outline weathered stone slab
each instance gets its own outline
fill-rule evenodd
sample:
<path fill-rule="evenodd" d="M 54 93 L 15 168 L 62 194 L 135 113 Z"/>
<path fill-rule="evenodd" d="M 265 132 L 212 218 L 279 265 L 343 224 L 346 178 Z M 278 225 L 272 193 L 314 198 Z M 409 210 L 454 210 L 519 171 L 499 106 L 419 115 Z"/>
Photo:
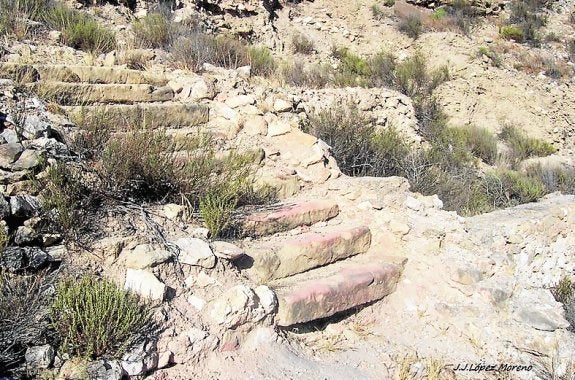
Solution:
<path fill-rule="evenodd" d="M 275 211 L 254 214 L 248 217 L 243 226 L 244 235 L 250 235 L 261 236 L 283 231 L 287 231 L 300 226 L 310 225 L 322 221 L 330 219 L 338 215 L 339 211 L 339 207 L 335 202 L 329 201 L 312 201 L 285 206 Z"/>
<path fill-rule="evenodd" d="M 293 285 L 276 289 L 279 305 L 276 321 L 281 326 L 288 326 L 331 316 L 335 314 L 382 298 L 394 291 L 401 272 L 400 266 L 386 263 L 374 263 L 348 267 L 328 277 L 300 282 L 295 277 Z"/>
<path fill-rule="evenodd" d="M 58 82 L 39 82 L 31 86 L 33 90 L 42 95 L 55 99 L 61 105 L 86 105 L 98 103 L 104 104 L 109 103 L 129 104 L 143 102 L 161 102 L 173 100 L 174 96 L 172 89 L 166 86 L 161 87 L 145 84 L 94 84 L 80 83 Z"/>
<path fill-rule="evenodd" d="M 104 114 L 110 125 L 114 125 L 119 130 L 124 130 L 144 124 L 151 127 L 162 127 L 176 129 L 176 128 L 196 126 L 207 123 L 209 119 L 209 110 L 207 106 L 194 104 L 166 103 L 161 104 L 114 105 L 92 106 L 67 106 L 63 108 L 70 116 L 74 122 L 81 123 L 83 117 L 87 117 L 100 115 Z"/>
<path fill-rule="evenodd" d="M 365 252 L 369 249 L 371 241 L 371 233 L 368 227 L 363 226 L 359 227 L 337 227 L 324 232 L 315 232 L 303 234 L 298 237 L 276 243 L 274 247 L 262 247 L 260 252 L 255 251 L 253 256 L 254 262 L 254 274 L 262 281 L 282 278 L 321 266 Z"/>

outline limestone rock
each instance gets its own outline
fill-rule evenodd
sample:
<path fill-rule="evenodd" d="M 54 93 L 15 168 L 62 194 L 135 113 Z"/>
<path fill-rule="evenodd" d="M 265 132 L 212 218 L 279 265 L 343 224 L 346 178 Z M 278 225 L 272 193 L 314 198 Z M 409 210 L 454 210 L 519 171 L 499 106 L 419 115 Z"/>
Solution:
<path fill-rule="evenodd" d="M 238 285 L 231 288 L 211 303 L 209 309 L 209 315 L 214 322 L 227 328 L 232 329 L 247 323 L 259 321 L 267 315 L 274 311 L 276 299 L 274 293 L 268 287 L 262 286 L 257 288 L 257 293 L 252 289 L 244 285 Z"/>
<path fill-rule="evenodd" d="M 275 99 L 273 104 L 273 108 L 275 112 L 285 112 L 290 111 L 293 107 L 293 103 L 285 99 L 281 98 L 276 98 L 278 99 Z"/>
<path fill-rule="evenodd" d="M 54 360 L 55 356 L 55 350 L 51 345 L 47 344 L 46 345 L 29 347 L 26 351 L 25 355 L 26 363 L 29 368 L 36 369 L 48 368 Z"/>
<path fill-rule="evenodd" d="M 211 249 L 208 243 L 203 240 L 195 238 L 181 238 L 174 241 L 180 250 L 178 260 L 182 263 L 195 266 L 199 266 L 205 268 L 210 269 L 214 267 L 216 263 L 216 258 Z"/>
<path fill-rule="evenodd" d="M 143 297 L 155 300 L 162 301 L 166 291 L 166 286 L 151 273 L 144 270 L 127 268 L 124 289 L 133 291 Z"/>
<path fill-rule="evenodd" d="M 9 143 L 0 145 L 0 167 L 6 169 L 10 169 L 12 164 L 16 161 L 20 154 L 23 152 L 24 148 L 21 143 Z"/>
<path fill-rule="evenodd" d="M 185 209 L 185 207 L 177 204 L 170 203 L 163 206 L 164 215 L 170 220 L 175 220 L 179 218 L 181 218 L 184 213 Z"/>
<path fill-rule="evenodd" d="M 158 245 L 150 244 L 142 244 L 135 247 L 133 250 L 126 252 L 124 258 L 126 267 L 136 269 L 143 269 L 155 266 L 170 260 L 173 256 L 171 252 Z"/>
<path fill-rule="evenodd" d="M 159 358 L 155 342 L 151 341 L 146 342 L 142 342 L 122 356 L 121 366 L 127 376 L 140 376 L 157 368 L 158 364 Z"/>
<path fill-rule="evenodd" d="M 554 331 L 558 329 L 563 329 L 569 327 L 569 322 L 565 319 L 564 312 L 561 304 L 555 301 L 554 297 L 548 289 L 529 289 L 521 292 L 517 298 L 515 304 L 515 318 L 538 330 L 549 331 Z"/>
<path fill-rule="evenodd" d="M 228 242 L 220 241 L 215 241 L 211 243 L 215 255 L 220 258 L 226 259 L 232 261 L 237 259 L 241 257 L 245 254 L 245 251 L 234 244 Z"/>

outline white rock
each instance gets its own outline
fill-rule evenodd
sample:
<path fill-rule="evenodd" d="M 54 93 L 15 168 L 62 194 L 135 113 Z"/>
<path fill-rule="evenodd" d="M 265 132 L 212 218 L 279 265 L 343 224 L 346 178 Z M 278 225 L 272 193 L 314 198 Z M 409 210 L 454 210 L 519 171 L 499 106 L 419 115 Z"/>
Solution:
<path fill-rule="evenodd" d="M 259 305 L 263 310 L 266 315 L 270 314 L 274 312 L 278 304 L 277 298 L 273 290 L 268 287 L 264 285 L 259 285 L 253 290 L 257 296 L 259 301 Z"/>
<path fill-rule="evenodd" d="M 205 307 L 206 303 L 203 299 L 194 295 L 190 295 L 188 298 L 188 302 L 197 310 L 200 311 Z"/>
<path fill-rule="evenodd" d="M 227 105 L 223 103 L 214 101 L 209 105 L 211 106 L 210 110 L 210 114 L 213 112 L 216 115 L 223 117 L 224 119 L 237 122 L 239 119 L 239 113 Z M 210 119 L 213 117 L 210 115 Z"/>
<path fill-rule="evenodd" d="M 179 247 L 180 251 L 178 258 L 178 260 L 182 263 L 190 265 L 199 266 L 210 269 L 214 267 L 216 263 L 216 258 L 211 249 L 208 243 L 203 240 L 195 238 L 181 238 L 174 241 L 174 243 Z"/>
<path fill-rule="evenodd" d="M 417 199 L 413 197 L 409 196 L 408 196 L 404 203 L 404 206 L 415 211 L 420 211 L 422 208 L 422 202 Z"/>
<path fill-rule="evenodd" d="M 123 254 L 125 262 L 126 268 L 141 269 L 149 268 L 167 261 L 174 255 L 171 252 L 157 245 L 151 244 L 141 244 Z"/>
<path fill-rule="evenodd" d="M 214 241 L 211 245 L 213 246 L 214 252 L 217 257 L 229 260 L 234 260 L 244 255 L 245 251 L 234 244 L 228 242 L 220 241 Z"/>
<path fill-rule="evenodd" d="M 249 105 L 253 105 L 256 101 L 254 97 L 250 95 L 239 95 L 230 98 L 225 101 L 225 104 L 232 108 L 236 108 L 245 106 Z"/>
<path fill-rule="evenodd" d="M 227 328 L 235 328 L 251 320 L 253 311 L 257 307 L 256 296 L 252 289 L 244 285 L 239 285 L 231 288 L 210 304 L 210 317 L 214 322 Z"/>
<path fill-rule="evenodd" d="M 164 205 L 163 210 L 165 217 L 170 220 L 174 220 L 180 218 L 181 218 L 184 213 L 185 209 L 185 207 L 181 205 L 171 203 L 169 204 Z"/>
<path fill-rule="evenodd" d="M 292 128 L 291 123 L 289 119 L 281 118 L 279 118 L 275 120 L 268 124 L 267 135 L 268 137 L 279 136 L 287 133 L 291 131 Z"/>
<path fill-rule="evenodd" d="M 216 94 L 215 89 L 213 83 L 209 82 L 202 78 L 191 85 L 190 90 L 189 98 L 193 100 L 212 99 L 214 98 Z"/>
<path fill-rule="evenodd" d="M 285 112 L 289 111 L 293 108 L 293 104 L 292 102 L 285 99 L 280 98 L 276 98 L 273 104 L 273 108 L 275 112 Z"/>
<path fill-rule="evenodd" d="M 124 289 L 132 291 L 146 298 L 162 301 L 164 297 L 166 289 L 166 286 L 151 273 L 144 270 L 127 268 Z"/>
<path fill-rule="evenodd" d="M 237 68 L 236 71 L 239 77 L 242 78 L 249 78 L 251 75 L 251 66 L 244 66 Z"/>
<path fill-rule="evenodd" d="M 250 136 L 261 135 L 266 135 L 268 128 L 268 124 L 264 117 L 259 115 L 254 115 L 246 118 L 246 119 L 243 125 L 243 130 L 246 134 Z"/>

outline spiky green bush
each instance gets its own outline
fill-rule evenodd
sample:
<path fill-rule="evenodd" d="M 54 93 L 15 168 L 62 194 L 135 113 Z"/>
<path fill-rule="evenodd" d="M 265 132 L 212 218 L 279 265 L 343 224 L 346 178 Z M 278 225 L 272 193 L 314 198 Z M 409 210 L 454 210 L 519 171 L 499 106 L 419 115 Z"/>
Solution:
<path fill-rule="evenodd" d="M 153 328 L 153 323 L 151 311 L 149 307 L 141 303 L 138 297 L 125 291 L 109 280 L 99 280 L 88 276 L 78 279 L 68 278 L 59 283 L 56 290 L 56 296 L 51 307 L 51 315 L 54 327 L 62 338 L 61 349 L 71 354 L 88 358 L 93 358 L 105 356 L 120 357 L 129 347 L 148 335 Z"/>

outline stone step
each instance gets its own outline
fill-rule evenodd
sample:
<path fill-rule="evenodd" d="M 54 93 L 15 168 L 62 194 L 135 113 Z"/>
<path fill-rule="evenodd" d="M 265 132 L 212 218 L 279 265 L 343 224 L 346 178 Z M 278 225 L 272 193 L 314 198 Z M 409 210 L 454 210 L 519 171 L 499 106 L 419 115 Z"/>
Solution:
<path fill-rule="evenodd" d="M 0 77 L 12 78 L 18 80 L 23 74 L 27 75 L 34 81 L 40 80 L 44 81 L 67 82 L 82 82 L 96 84 L 147 84 L 161 86 L 168 84 L 168 80 L 163 74 L 155 74 L 147 72 L 127 69 L 119 67 L 105 67 L 70 65 L 48 65 L 36 64 L 26 65 L 11 63 L 4 63 L 0 65 Z"/>
<path fill-rule="evenodd" d="M 244 236 L 261 236 L 273 234 L 277 232 L 287 231 L 300 226 L 308 226 L 318 222 L 328 220 L 338 215 L 339 211 L 339 207 L 335 202 L 323 200 L 321 201 L 312 201 L 283 205 L 272 211 L 253 214 L 247 217 L 243 224 L 243 232 Z"/>
<path fill-rule="evenodd" d="M 338 313 L 379 300 L 393 292 L 403 269 L 406 259 L 381 257 L 376 261 L 372 256 L 368 261 L 364 258 L 368 255 L 362 255 L 350 259 L 277 281 L 270 284 L 276 293 L 279 303 L 276 323 L 280 326 L 289 326 L 332 316 Z M 359 262 L 356 258 L 362 258 Z"/>
<path fill-rule="evenodd" d="M 363 226 L 357 227 L 344 227 L 338 226 L 325 229 L 321 231 L 305 233 L 295 237 L 287 237 L 282 236 L 269 241 L 259 242 L 251 249 L 247 249 L 247 255 L 253 259 L 253 265 L 248 272 L 255 280 L 262 282 L 287 277 L 293 275 L 365 252 L 369 249 L 371 241 L 371 233 L 368 227 Z"/>
<path fill-rule="evenodd" d="M 133 105 L 114 105 L 92 106 L 66 106 L 62 107 L 67 113 L 71 120 L 81 125 L 83 118 L 104 116 L 110 125 L 116 126 L 117 130 L 123 130 L 144 124 L 154 127 L 160 127 L 176 129 L 201 125 L 207 123 L 209 119 L 209 107 L 197 104 L 163 103 L 156 104 L 152 103 L 144 103 Z"/>
<path fill-rule="evenodd" d="M 51 99 L 63 106 L 69 106 L 73 105 L 82 106 L 96 104 L 108 104 L 112 103 L 119 104 L 127 104 L 151 102 L 161 102 L 173 100 L 174 96 L 173 90 L 166 86 L 161 87 L 145 84 L 94 84 L 80 83 L 58 82 L 37 82 L 28 86 L 35 92 L 45 99 Z"/>

